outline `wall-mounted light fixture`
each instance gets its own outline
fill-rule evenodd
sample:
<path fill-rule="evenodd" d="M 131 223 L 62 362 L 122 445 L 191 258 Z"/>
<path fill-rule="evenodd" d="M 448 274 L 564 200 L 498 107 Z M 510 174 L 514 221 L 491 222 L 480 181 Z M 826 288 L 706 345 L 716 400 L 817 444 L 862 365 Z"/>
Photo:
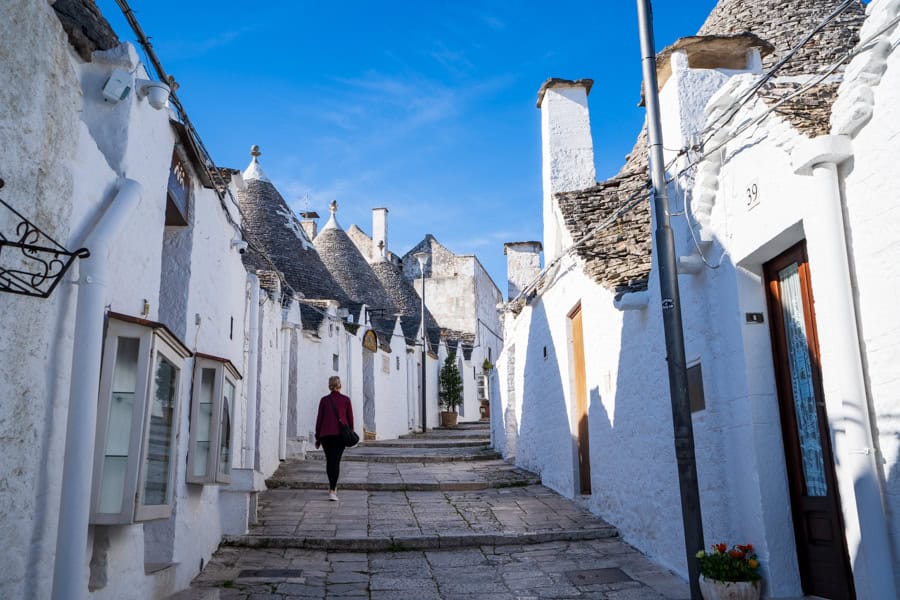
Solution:
<path fill-rule="evenodd" d="M 246 253 L 248 247 L 248 243 L 241 239 L 233 239 L 231 242 L 231 247 L 237 249 L 238 253 L 242 255 Z"/>
<path fill-rule="evenodd" d="M 139 78 L 135 80 L 135 87 L 138 98 L 141 99 L 146 97 L 149 103 L 154 109 L 159 110 L 165 107 L 171 92 L 169 86 L 161 82 Z"/>

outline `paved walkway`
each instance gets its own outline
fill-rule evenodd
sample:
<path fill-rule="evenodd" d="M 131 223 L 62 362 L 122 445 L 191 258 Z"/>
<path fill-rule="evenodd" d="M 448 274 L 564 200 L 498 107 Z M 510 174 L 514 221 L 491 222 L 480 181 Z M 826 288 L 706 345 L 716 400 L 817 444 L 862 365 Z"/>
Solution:
<path fill-rule="evenodd" d="M 287 461 L 268 482 L 270 489 L 259 496 L 259 521 L 246 536 L 230 536 L 192 585 L 192 597 L 250 600 L 321 598 L 384 600 L 478 599 L 501 600 L 556 598 L 628 600 L 688 598 L 688 585 L 620 540 L 614 528 L 541 485 L 534 475 L 508 465 L 487 447 L 485 426 L 471 425 L 452 431 L 435 431 L 389 442 L 368 442 L 346 452 L 338 491 L 340 502 L 329 502 L 323 460 L 313 452 L 306 461 Z"/>

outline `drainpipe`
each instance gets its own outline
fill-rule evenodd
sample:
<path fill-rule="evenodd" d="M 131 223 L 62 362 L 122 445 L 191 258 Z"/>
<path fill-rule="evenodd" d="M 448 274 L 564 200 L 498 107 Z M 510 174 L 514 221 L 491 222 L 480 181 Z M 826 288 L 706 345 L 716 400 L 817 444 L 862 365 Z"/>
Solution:
<path fill-rule="evenodd" d="M 291 335 L 291 327 L 286 317 L 286 311 L 282 311 L 281 336 L 282 349 L 281 358 L 281 384 L 280 403 L 281 407 L 280 420 L 279 459 L 283 460 L 287 458 L 287 439 L 288 417 L 288 401 L 290 380 L 289 376 Z"/>
<path fill-rule="evenodd" d="M 103 210 L 83 245 L 91 251 L 91 256 L 80 261 L 73 347 L 74 351 L 67 422 L 62 488 L 54 569 L 52 599 L 58 600 L 83 598 L 86 587 L 87 544 L 100 377 L 110 248 L 126 219 L 139 204 L 141 187 L 137 180 L 123 179 L 115 197 Z"/>
<path fill-rule="evenodd" d="M 250 286 L 249 311 L 249 339 L 247 383 L 247 409 L 245 453 L 243 464 L 245 468 L 256 469 L 256 437 L 258 402 L 257 386 L 258 372 L 259 318 L 259 308 L 260 290 L 258 277 L 254 274 L 248 274 L 248 282 Z"/>
<path fill-rule="evenodd" d="M 851 514 L 844 505 L 844 518 L 850 532 L 859 538 L 847 540 L 851 550 L 855 541 L 860 552 L 850 561 L 861 566 L 860 572 L 854 573 L 859 598 L 897 598 L 890 559 L 891 549 L 887 534 L 888 529 L 871 426 L 871 417 L 866 392 L 846 241 L 838 165 L 852 155 L 852 144 L 847 136 L 833 135 L 815 138 L 794 152 L 792 159 L 797 174 L 812 176 L 818 203 L 808 220 L 815 224 L 808 233 L 815 292 L 820 301 L 816 303 L 821 331 L 828 331 L 829 379 L 835 382 L 842 406 L 843 417 L 837 425 L 843 432 L 843 443 L 834 451 L 844 479 L 851 484 L 856 506 L 855 514 Z M 817 266 L 826 272 L 828 276 L 815 277 Z"/>

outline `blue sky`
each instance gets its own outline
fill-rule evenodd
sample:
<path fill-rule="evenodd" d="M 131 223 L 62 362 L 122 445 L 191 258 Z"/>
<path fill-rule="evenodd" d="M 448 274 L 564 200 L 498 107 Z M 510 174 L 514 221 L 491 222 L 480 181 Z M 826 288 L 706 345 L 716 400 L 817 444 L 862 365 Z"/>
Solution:
<path fill-rule="evenodd" d="M 640 129 L 645 114 L 638 106 L 641 72 L 635 1 L 598 2 L 589 0 L 412 2 L 320 1 L 199 2 L 163 0 L 130 0 L 130 4 L 166 70 L 181 84 L 177 93 L 218 166 L 246 168 L 251 144 L 261 145 L 263 168 L 295 211 L 308 207 L 326 218 L 331 199 L 339 202 L 338 220 L 345 229 L 355 223 L 371 234 L 371 207 L 389 207 L 389 248 L 401 256 L 428 232 L 457 254 L 476 254 L 505 295 L 504 241 L 541 240 L 540 114 L 535 105 L 537 90 L 548 77 L 596 80 L 589 98 L 598 180 L 616 174 Z M 714 5 L 715 0 L 658 0 L 653 3 L 657 48 L 696 32 Z M 97 1 L 123 41 L 135 40 L 113 0 Z"/>

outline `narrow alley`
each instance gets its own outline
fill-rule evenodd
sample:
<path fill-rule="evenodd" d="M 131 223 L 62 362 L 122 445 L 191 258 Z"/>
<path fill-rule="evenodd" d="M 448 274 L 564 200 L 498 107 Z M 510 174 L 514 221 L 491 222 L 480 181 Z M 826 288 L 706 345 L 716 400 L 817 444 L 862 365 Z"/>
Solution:
<path fill-rule="evenodd" d="M 315 598 L 416 600 L 476 598 L 494 600 L 553 598 L 630 599 L 688 598 L 687 584 L 619 539 L 616 529 L 543 486 L 536 476 L 506 463 L 489 446 L 487 424 L 465 424 L 455 429 L 408 435 L 398 440 L 366 443 L 344 453 L 338 502 L 329 502 L 322 453 L 312 451 L 306 461 L 286 461 L 267 483 L 269 489 L 260 496 L 258 521 L 246 535 L 229 537 L 182 598 L 261 600 Z"/>

